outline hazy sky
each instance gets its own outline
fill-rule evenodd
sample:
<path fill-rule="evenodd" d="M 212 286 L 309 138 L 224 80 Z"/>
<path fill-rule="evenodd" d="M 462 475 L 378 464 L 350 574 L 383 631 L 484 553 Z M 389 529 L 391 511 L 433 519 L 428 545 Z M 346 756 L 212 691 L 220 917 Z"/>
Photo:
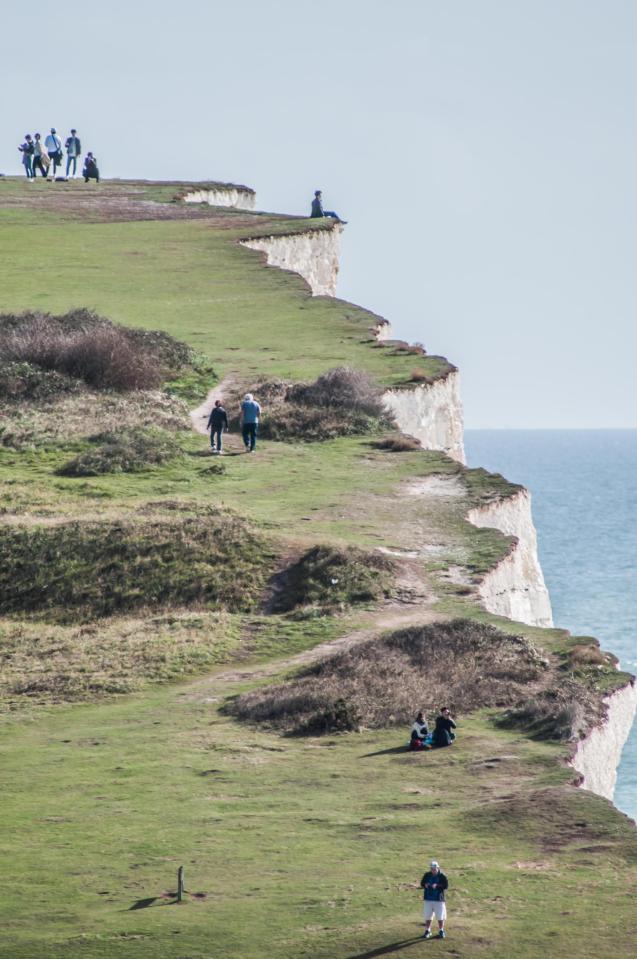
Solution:
<path fill-rule="evenodd" d="M 236 0 L 232 3 L 209 0 L 114 0 L 101 4 L 4 8 L 0 46 L 0 170 L 21 172 L 16 147 L 25 131 L 78 128 L 85 148 L 96 152 L 104 176 L 235 180 L 256 188 L 259 208 L 305 213 L 314 188 L 323 188 L 326 204 L 350 221 L 345 237 L 339 294 L 385 315 L 402 338 L 422 341 L 430 352 L 443 353 L 461 368 L 467 427 L 637 427 L 637 359 L 635 254 L 637 141 L 637 3 L 631 0 Z"/>

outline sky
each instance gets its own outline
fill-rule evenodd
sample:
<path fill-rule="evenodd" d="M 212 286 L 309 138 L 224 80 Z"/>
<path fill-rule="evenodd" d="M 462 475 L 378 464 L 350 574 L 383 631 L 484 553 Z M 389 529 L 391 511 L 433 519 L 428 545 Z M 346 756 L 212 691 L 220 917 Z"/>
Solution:
<path fill-rule="evenodd" d="M 632 0 L 281 0 L 181 0 L 115 0 L 85 8 L 29 7 L 14 2 L 3 10 L 0 49 L 0 172 L 21 173 L 17 146 L 25 132 L 78 129 L 84 148 L 96 152 L 103 176 L 229 180 L 254 187 L 259 209 L 306 214 L 314 189 L 322 188 L 326 205 L 346 219 L 338 294 L 387 317 L 400 338 L 422 342 L 429 352 L 445 355 L 460 368 L 466 425 L 470 428 L 637 428 L 637 275 L 633 263 L 637 225 L 635 183 L 637 164 L 637 4 Z"/>

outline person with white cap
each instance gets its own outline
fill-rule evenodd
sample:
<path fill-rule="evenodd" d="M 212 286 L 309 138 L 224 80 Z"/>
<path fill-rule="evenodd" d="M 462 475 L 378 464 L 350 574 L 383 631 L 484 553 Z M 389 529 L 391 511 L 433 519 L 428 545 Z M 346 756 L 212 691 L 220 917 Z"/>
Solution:
<path fill-rule="evenodd" d="M 257 434 L 261 412 L 261 408 L 258 402 L 254 400 L 253 394 L 247 392 L 241 405 L 240 418 L 243 440 L 245 446 L 246 452 L 252 453 L 255 451 Z"/>
<path fill-rule="evenodd" d="M 438 937 L 442 939 L 446 936 L 444 925 L 446 918 L 446 911 L 445 892 L 448 887 L 448 881 L 446 876 L 440 869 L 439 863 L 432 859 L 429 870 L 424 875 L 420 884 L 424 891 L 424 912 L 425 930 L 422 938 L 428 939 L 432 937 L 431 928 L 434 915 L 438 923 Z"/>
<path fill-rule="evenodd" d="M 62 143 L 60 138 L 57 134 L 55 128 L 51 128 L 50 134 L 45 139 L 45 146 L 53 165 L 53 176 L 55 177 L 58 166 L 61 166 L 62 162 Z"/>

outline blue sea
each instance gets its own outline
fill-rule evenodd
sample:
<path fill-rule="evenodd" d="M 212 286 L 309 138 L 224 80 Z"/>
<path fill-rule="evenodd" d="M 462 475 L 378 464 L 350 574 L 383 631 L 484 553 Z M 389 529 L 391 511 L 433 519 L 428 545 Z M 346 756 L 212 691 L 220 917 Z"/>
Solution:
<path fill-rule="evenodd" d="M 579 635 L 592 635 L 619 658 L 622 668 L 637 674 L 637 430 L 477 430 L 465 432 L 468 465 L 486 467 L 526 486 L 532 494 L 533 514 L 538 534 L 540 560 L 551 598 L 555 624 Z M 615 798 L 616 806 L 637 820 L 637 723 L 623 752 Z"/>

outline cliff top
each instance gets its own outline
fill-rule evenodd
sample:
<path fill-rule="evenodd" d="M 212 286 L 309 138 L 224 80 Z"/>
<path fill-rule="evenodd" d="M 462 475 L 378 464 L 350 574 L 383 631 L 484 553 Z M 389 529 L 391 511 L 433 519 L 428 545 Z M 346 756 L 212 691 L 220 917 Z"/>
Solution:
<path fill-rule="evenodd" d="M 511 553 L 514 538 L 467 523 L 467 510 L 513 494 L 520 488 L 483 470 L 469 470 L 437 451 L 419 449 L 371 413 L 365 424 L 339 409 L 333 434 L 305 443 L 294 425 L 316 423 L 317 407 L 291 404 L 284 391 L 346 364 L 387 388 L 444 379 L 452 364 L 400 343 L 379 344 L 374 313 L 337 299 L 313 296 L 300 277 L 264 266 L 263 257 L 238 243 L 245 237 L 329 227 L 290 217 L 180 204 L 181 185 L 112 180 L 101 185 L 0 182 L 0 251 L 4 268 L 0 313 L 92 311 L 94 329 L 177 358 L 158 384 L 129 393 L 20 372 L 28 388 L 60 391 L 2 400 L 0 528 L 4 560 L 0 575 L 4 806 L 13 870 L 4 880 L 1 958 L 63 957 L 79 947 L 84 957 L 205 955 L 256 957 L 266 945 L 273 958 L 407 955 L 420 932 L 418 883 L 424 861 L 435 854 L 450 876 L 450 940 L 461 955 L 534 959 L 546 951 L 583 956 L 606 945 L 617 957 L 632 957 L 629 894 L 637 876 L 636 830 L 608 802 L 575 788 L 566 740 L 533 738 L 520 719 L 507 729 L 498 722 L 509 702 L 461 714 L 458 744 L 423 757 L 405 753 L 402 727 L 302 739 L 282 736 L 262 725 L 240 726 L 222 710 L 226 700 L 382 633 L 455 619 L 491 624 L 531 645 L 550 666 L 538 708 L 551 710 L 558 685 L 580 696 L 583 711 L 565 722 L 603 717 L 600 693 L 623 679 L 593 641 L 510 622 L 485 612 L 478 592 L 484 576 Z M 213 386 L 234 414 L 238 396 L 253 384 L 265 395 L 263 429 L 281 432 L 244 456 L 234 422 L 223 460 L 207 455 L 205 438 L 189 429 L 188 414 Z M 178 915 L 157 907 L 171 902 L 175 868 L 184 863 L 189 900 Z M 284 610 L 278 601 L 293 581 L 307 600 Z M 115 335 L 100 317 L 131 329 Z M 129 468 L 133 457 L 148 457 L 140 470 Z M 38 895 L 23 901 L 36 875 Z M 119 472 L 100 471 L 117 459 Z"/>

